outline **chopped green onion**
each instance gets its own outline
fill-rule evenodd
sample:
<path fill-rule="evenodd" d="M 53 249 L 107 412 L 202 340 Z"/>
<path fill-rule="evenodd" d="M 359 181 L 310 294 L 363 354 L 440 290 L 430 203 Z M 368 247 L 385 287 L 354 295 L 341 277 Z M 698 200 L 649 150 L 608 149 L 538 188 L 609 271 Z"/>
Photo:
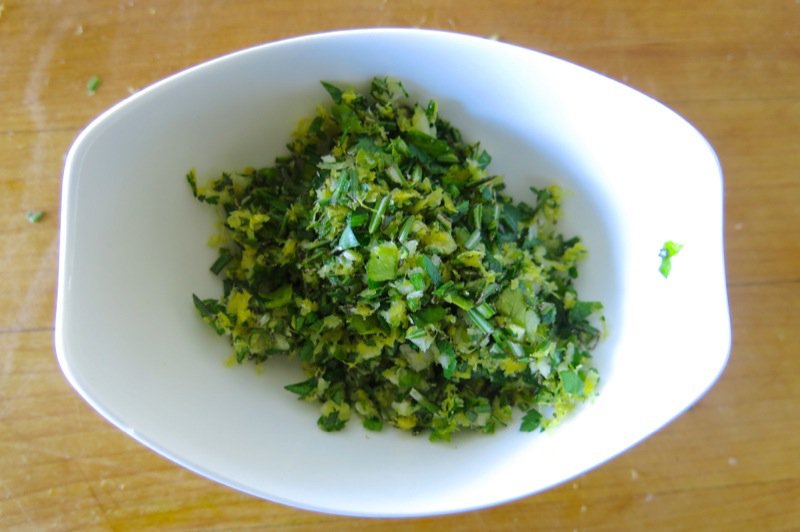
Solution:
<path fill-rule="evenodd" d="M 220 248 L 219 255 L 218 259 L 214 262 L 210 268 L 210 271 L 216 275 L 217 275 L 233 260 L 233 256 L 230 251 L 226 248 Z"/>
<path fill-rule="evenodd" d="M 483 204 L 479 204 L 474 207 L 472 211 L 472 215 L 473 227 L 475 231 L 479 233 L 481 228 L 482 220 Z"/>
<path fill-rule="evenodd" d="M 455 305 L 463 310 L 472 310 L 474 305 L 471 301 L 454 291 L 450 291 L 443 296 L 443 299 L 448 302 Z"/>
<path fill-rule="evenodd" d="M 394 182 L 399 185 L 403 185 L 407 182 L 399 170 L 396 166 L 390 166 L 386 168 L 386 173 L 389 178 Z"/>
<path fill-rule="evenodd" d="M 496 312 L 492 306 L 486 303 L 482 303 L 475 307 L 476 311 L 483 317 L 486 319 L 489 319 L 496 315 Z"/>
<path fill-rule="evenodd" d="M 403 243 L 408 237 L 413 226 L 415 219 L 414 215 L 409 215 L 405 220 L 402 226 L 398 235 L 398 240 Z"/>
<path fill-rule="evenodd" d="M 380 225 L 382 221 L 389 202 L 389 196 L 384 196 L 379 203 L 377 208 L 370 222 L 369 229 L 369 233 L 373 235 Z"/>
<path fill-rule="evenodd" d="M 467 315 L 476 326 L 480 329 L 486 334 L 491 334 L 494 330 L 494 328 L 489 321 L 480 314 L 477 309 L 472 308 L 472 309 L 467 310 Z"/>
<path fill-rule="evenodd" d="M 342 172 L 339 177 L 337 181 L 337 185 L 332 196 L 330 200 L 330 205 L 337 205 L 340 199 L 345 192 L 349 187 L 350 181 L 349 174 Z"/>
<path fill-rule="evenodd" d="M 452 222 L 445 216 L 441 213 L 437 213 L 436 215 L 436 219 L 443 224 L 448 231 L 452 229 Z"/>
<path fill-rule="evenodd" d="M 264 298 L 264 308 L 271 309 L 283 307 L 289 304 L 292 300 L 293 290 L 291 285 L 283 285 L 283 286 L 268 294 Z"/>
<path fill-rule="evenodd" d="M 437 267 L 430 258 L 426 255 L 422 255 L 420 258 L 421 264 L 431 281 L 434 286 L 437 287 L 440 285 L 442 280 L 441 275 Z"/>
<path fill-rule="evenodd" d="M 480 242 L 481 238 L 481 231 L 476 229 L 469 237 L 464 243 L 464 247 L 469 250 L 471 250 Z"/>

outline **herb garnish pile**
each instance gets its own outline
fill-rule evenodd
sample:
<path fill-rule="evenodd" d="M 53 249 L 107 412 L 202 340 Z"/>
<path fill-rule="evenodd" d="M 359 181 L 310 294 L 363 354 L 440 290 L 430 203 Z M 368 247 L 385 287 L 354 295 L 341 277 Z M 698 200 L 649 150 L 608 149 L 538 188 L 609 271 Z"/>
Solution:
<path fill-rule="evenodd" d="M 490 155 L 478 145 L 464 143 L 458 130 L 438 116 L 437 103 L 413 104 L 398 80 L 375 78 L 367 96 L 322 82 L 334 102 L 300 124 L 288 146 L 289 154 L 276 159 L 274 166 L 223 175 L 205 187 L 198 186 L 193 170 L 186 178 L 198 200 L 217 206 L 223 222 L 218 258 L 210 270 L 223 278 L 223 297 L 193 300 L 200 314 L 219 334 L 229 336 L 237 362 L 262 362 L 277 355 L 297 357 L 309 379 L 285 387 L 302 398 L 322 404 L 318 425 L 328 432 L 342 429 L 355 412 L 368 430 L 379 430 L 387 423 L 414 433 L 428 432 L 431 440 L 448 440 L 459 430 L 472 429 L 488 433 L 511 422 L 514 406 L 524 411 L 520 430 L 529 431 L 552 424 L 593 393 L 599 376 L 588 362 L 601 333 L 589 320 L 603 308 L 599 302 L 580 301 L 573 285 L 585 248 L 577 237 L 565 238 L 555 228 L 561 210 L 558 187 L 531 188 L 533 203 L 516 203 L 504 192 L 503 177 L 489 173 Z"/>

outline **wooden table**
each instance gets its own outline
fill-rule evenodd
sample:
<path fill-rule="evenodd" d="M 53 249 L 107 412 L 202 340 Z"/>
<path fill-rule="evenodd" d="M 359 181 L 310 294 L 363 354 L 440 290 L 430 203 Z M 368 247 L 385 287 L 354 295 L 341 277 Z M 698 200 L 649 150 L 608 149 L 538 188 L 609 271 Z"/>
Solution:
<path fill-rule="evenodd" d="M 800 296 L 800 1 L 595 0 L 589 1 L 500 0 L 486 3 L 470 0 L 308 0 L 302 1 L 4 0 L 0 20 L 0 329 L 0 529 L 42 529 L 237 528 L 485 530 L 662 529 L 800 529 L 800 345 L 797 321 Z M 139 445 L 99 417 L 67 384 L 57 365 L 52 348 L 62 157 L 81 128 L 96 115 L 135 90 L 186 67 L 237 49 L 289 36 L 334 29 L 370 26 L 419 26 L 490 36 L 560 56 L 636 87 L 671 106 L 697 126 L 717 149 L 725 174 L 725 236 L 734 343 L 730 363 L 717 385 L 690 411 L 633 450 L 594 471 L 543 494 L 487 510 L 452 516 L 402 521 L 363 520 L 308 513 L 246 496 L 189 473 Z M 87 94 L 87 80 L 97 74 L 103 81 L 95 95 Z M 26 211 L 45 211 L 40 223 L 28 223 Z"/>

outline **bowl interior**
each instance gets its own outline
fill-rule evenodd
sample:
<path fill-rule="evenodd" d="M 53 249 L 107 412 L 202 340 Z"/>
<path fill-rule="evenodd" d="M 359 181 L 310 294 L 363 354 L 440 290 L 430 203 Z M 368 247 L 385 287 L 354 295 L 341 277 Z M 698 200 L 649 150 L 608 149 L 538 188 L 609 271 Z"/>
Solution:
<path fill-rule="evenodd" d="M 701 135 L 672 111 L 631 89 L 574 65 L 517 47 L 467 36 L 417 30 L 370 30 L 311 36 L 250 49 L 198 66 L 148 88 L 106 112 L 80 135 L 67 158 L 64 180 L 57 330 L 58 359 L 74 387 L 105 417 L 152 449 L 210 478 L 261 497 L 309 509 L 345 514 L 395 516 L 436 514 L 486 506 L 539 491 L 588 470 L 641 440 L 684 410 L 711 385 L 724 366 L 730 342 L 722 253 L 721 173 L 715 155 Z M 441 115 L 491 152 L 493 172 L 505 175 L 511 194 L 530 201 L 529 186 L 559 182 L 565 191 L 563 232 L 580 235 L 590 250 L 578 283 L 580 297 L 604 302 L 609 333 L 594 353 L 602 378 L 599 396 L 555 429 L 541 434 L 523 434 L 513 425 L 492 436 L 464 435 L 447 444 L 436 444 L 389 429 L 377 434 L 364 431 L 354 420 L 343 433 L 325 434 L 316 428 L 317 406 L 298 402 L 282 386 L 304 377 L 291 361 L 273 360 L 258 371 L 249 366 L 225 368 L 229 347 L 196 317 L 190 295 L 216 296 L 222 288 L 208 269 L 216 252 L 205 244 L 215 228 L 214 213 L 193 200 L 183 175 L 192 167 L 202 179 L 247 166 L 267 166 L 281 153 L 298 120 L 328 99 L 319 80 L 362 88 L 376 75 L 398 77 L 415 100 L 437 99 Z M 667 281 L 658 274 L 658 250 L 668 238 L 685 244 Z"/>

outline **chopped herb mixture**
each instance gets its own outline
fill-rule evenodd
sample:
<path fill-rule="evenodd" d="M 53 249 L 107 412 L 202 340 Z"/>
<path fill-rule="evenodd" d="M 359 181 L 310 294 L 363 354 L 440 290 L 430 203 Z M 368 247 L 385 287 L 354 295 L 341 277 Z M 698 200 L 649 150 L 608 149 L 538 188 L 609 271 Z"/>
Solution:
<path fill-rule="evenodd" d="M 428 433 L 431 440 L 447 440 L 464 428 L 490 433 L 511 422 L 514 407 L 524 411 L 520 430 L 544 429 L 592 394 L 598 379 L 589 354 L 601 335 L 592 322 L 603 305 L 579 299 L 573 284 L 586 249 L 577 237 L 564 238 L 555 227 L 560 213 L 560 190 L 555 186 L 532 188 L 531 203 L 515 202 L 504 191 L 503 178 L 489 172 L 490 155 L 478 145 L 464 142 L 458 130 L 439 117 L 437 103 L 414 104 L 398 80 L 375 78 L 367 96 L 322 82 L 334 102 L 300 124 L 288 147 L 290 153 L 276 159 L 274 166 L 225 174 L 201 188 L 193 171 L 186 176 L 196 198 L 217 208 L 224 223 L 212 272 L 222 278 L 224 296 L 217 298 L 192 297 L 201 317 L 221 335 L 229 336 L 237 362 L 262 362 L 276 355 L 298 358 L 309 378 L 285 388 L 301 398 L 321 404 L 318 426 L 327 431 L 341 430 L 355 413 L 368 430 L 381 430 L 385 423 L 415 433 Z"/>

